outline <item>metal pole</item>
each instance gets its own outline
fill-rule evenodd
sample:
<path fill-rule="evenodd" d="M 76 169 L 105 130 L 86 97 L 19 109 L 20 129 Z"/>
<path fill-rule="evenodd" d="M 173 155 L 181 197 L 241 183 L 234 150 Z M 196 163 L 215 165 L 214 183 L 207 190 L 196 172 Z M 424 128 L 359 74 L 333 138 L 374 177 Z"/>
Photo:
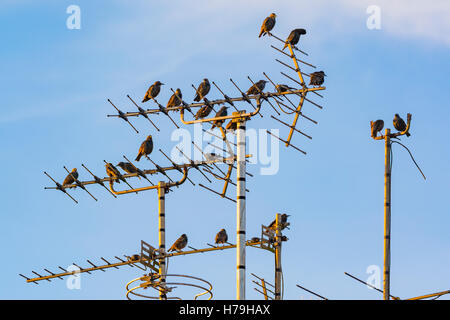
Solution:
<path fill-rule="evenodd" d="M 246 208 L 245 195 L 246 163 L 245 159 L 246 149 L 245 124 L 245 120 L 243 120 L 238 122 L 237 127 L 237 198 L 237 237 L 236 241 L 237 253 L 237 273 L 236 277 L 237 283 L 237 300 L 245 300 L 245 260 L 246 238 L 245 232 L 246 228 Z"/>
<path fill-rule="evenodd" d="M 165 249 L 165 183 L 161 181 L 158 184 L 158 188 L 159 218 L 159 254 L 164 255 L 166 250 Z M 166 259 L 164 258 L 159 260 L 159 272 L 162 290 L 160 292 L 160 300 L 164 300 L 167 298 L 165 292 L 164 293 L 166 278 L 165 280 L 166 268 Z"/>
<path fill-rule="evenodd" d="M 384 271 L 383 292 L 383 296 L 384 300 L 389 300 L 390 296 L 390 245 L 391 223 L 391 148 L 390 133 L 390 129 L 385 129 L 385 166 L 384 189 Z"/>
<path fill-rule="evenodd" d="M 275 300 L 281 300 L 281 279 L 282 275 L 281 262 L 281 245 L 282 241 L 281 236 L 281 214 L 277 213 L 276 216 L 276 232 L 275 255 Z"/>

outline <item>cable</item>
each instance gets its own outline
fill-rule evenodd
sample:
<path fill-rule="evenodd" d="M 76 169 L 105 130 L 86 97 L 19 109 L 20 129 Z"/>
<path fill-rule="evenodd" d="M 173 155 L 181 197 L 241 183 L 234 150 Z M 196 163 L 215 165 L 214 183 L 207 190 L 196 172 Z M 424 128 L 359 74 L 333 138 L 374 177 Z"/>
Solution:
<path fill-rule="evenodd" d="M 411 158 L 418 169 L 422 175 L 425 181 L 426 179 L 426 177 L 416 162 L 412 154 L 408 148 L 404 145 L 401 143 L 397 141 L 391 141 L 391 143 L 396 143 L 400 145 L 405 148 L 408 152 Z M 391 169 L 392 167 L 392 147 L 391 149 Z"/>

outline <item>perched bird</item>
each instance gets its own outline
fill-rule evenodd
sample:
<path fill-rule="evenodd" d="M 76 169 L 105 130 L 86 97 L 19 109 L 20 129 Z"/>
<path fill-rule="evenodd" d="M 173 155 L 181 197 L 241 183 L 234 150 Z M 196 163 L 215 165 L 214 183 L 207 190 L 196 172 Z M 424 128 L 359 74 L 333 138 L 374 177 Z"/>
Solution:
<path fill-rule="evenodd" d="M 150 134 L 144 142 L 143 141 L 139 149 L 138 155 L 137 156 L 135 160 L 140 162 L 140 158 L 145 155 L 146 156 L 152 152 L 153 148 L 153 142 L 152 137 Z"/>
<path fill-rule="evenodd" d="M 223 244 L 227 242 L 228 240 L 228 236 L 225 229 L 221 229 L 216 235 L 215 240 L 215 244 Z"/>
<path fill-rule="evenodd" d="M 292 30 L 287 39 L 283 48 L 283 50 L 287 47 L 290 42 L 291 46 L 294 46 L 299 42 L 300 36 L 306 34 L 306 31 L 307 30 L 299 28 L 301 29 L 296 29 Z"/>
<path fill-rule="evenodd" d="M 123 170 L 128 173 L 130 174 L 134 173 L 138 173 L 140 175 L 145 177 L 144 173 L 138 168 L 137 168 L 130 163 L 128 162 L 120 162 L 116 165 L 118 166 Z"/>
<path fill-rule="evenodd" d="M 264 90 L 265 86 L 268 81 L 264 80 L 259 80 L 248 89 L 247 92 L 248 96 L 250 94 L 256 94 L 260 93 Z"/>
<path fill-rule="evenodd" d="M 153 98 L 156 98 L 158 95 L 160 91 L 161 85 L 164 85 L 164 83 L 159 82 L 161 81 L 156 81 L 155 83 L 150 86 L 145 95 L 142 101 L 142 103 L 143 103 Z"/>
<path fill-rule="evenodd" d="M 182 102 L 181 100 L 182 98 L 182 94 L 180 89 L 176 89 L 175 93 L 171 96 L 166 106 L 166 109 L 171 107 L 175 107 L 180 106 Z"/>
<path fill-rule="evenodd" d="M 196 120 L 207 117 L 213 109 L 212 105 L 210 104 L 208 104 L 203 106 L 199 109 L 194 117 Z"/>
<path fill-rule="evenodd" d="M 226 106 L 222 106 L 216 114 L 215 117 L 218 117 L 227 116 L 228 112 L 227 111 L 229 107 Z M 213 123 L 211 130 L 215 128 L 216 127 L 221 127 L 224 121 L 225 120 L 215 120 Z"/>
<path fill-rule="evenodd" d="M 374 138 L 376 137 L 378 132 L 379 132 L 383 129 L 384 125 L 384 121 L 380 119 L 381 120 L 377 120 L 374 122 L 372 122 L 371 132 L 371 136 Z"/>
<path fill-rule="evenodd" d="M 63 185 L 68 185 L 73 183 L 76 181 L 74 180 L 78 178 L 78 173 L 76 168 L 73 168 L 70 174 L 67 175 L 63 182 Z"/>
<path fill-rule="evenodd" d="M 248 241 L 252 243 L 255 242 L 259 242 L 260 240 L 260 238 L 258 237 L 253 237 Z"/>
<path fill-rule="evenodd" d="M 280 85 L 276 85 L 276 89 L 278 93 L 281 93 L 292 90 L 294 90 L 296 89 L 288 86 L 289 85 L 282 84 L 278 84 Z"/>
<path fill-rule="evenodd" d="M 215 161 L 221 159 L 222 159 L 224 158 L 220 156 L 215 154 L 216 153 L 206 153 L 205 156 L 206 161 Z"/>
<path fill-rule="evenodd" d="M 230 120 L 226 126 L 225 130 L 226 129 L 228 131 L 235 131 L 237 128 L 237 122 L 235 122 L 232 120 Z"/>
<path fill-rule="evenodd" d="M 405 128 L 407 127 L 405 121 L 398 115 L 400 114 L 395 114 L 393 121 L 394 128 L 400 132 L 401 132 L 407 129 Z M 407 132 L 406 135 L 408 137 L 411 135 Z"/>
<path fill-rule="evenodd" d="M 311 73 L 310 81 L 309 85 L 317 85 L 319 86 L 323 84 L 324 82 L 324 77 L 327 75 L 322 71 L 317 71 L 319 72 L 315 72 Z"/>
<path fill-rule="evenodd" d="M 276 21 L 276 15 L 275 13 L 271 13 L 263 22 L 261 27 L 261 31 L 260 32 L 259 37 L 263 36 L 267 33 L 272 30 L 275 25 Z"/>
<path fill-rule="evenodd" d="M 290 216 L 286 214 L 282 214 L 281 217 L 281 230 L 282 230 L 288 226 L 287 219 Z M 270 223 L 268 227 L 269 228 L 275 230 L 276 230 L 276 219 Z"/>
<path fill-rule="evenodd" d="M 206 96 L 209 92 L 211 87 L 208 79 L 206 77 L 197 89 L 197 92 L 195 98 L 194 96 L 194 101 L 198 102 Z"/>
<path fill-rule="evenodd" d="M 106 163 L 105 167 L 106 169 L 106 173 L 107 173 L 109 177 L 114 178 L 112 179 L 118 183 L 120 183 L 119 179 L 125 181 L 122 177 L 121 179 L 121 175 L 117 168 L 115 167 L 110 163 Z M 114 181 L 110 181 L 111 183 Z"/>
<path fill-rule="evenodd" d="M 182 234 L 173 244 L 168 251 L 168 252 L 175 251 L 180 251 L 187 245 L 188 239 L 186 235 L 187 234 Z"/>

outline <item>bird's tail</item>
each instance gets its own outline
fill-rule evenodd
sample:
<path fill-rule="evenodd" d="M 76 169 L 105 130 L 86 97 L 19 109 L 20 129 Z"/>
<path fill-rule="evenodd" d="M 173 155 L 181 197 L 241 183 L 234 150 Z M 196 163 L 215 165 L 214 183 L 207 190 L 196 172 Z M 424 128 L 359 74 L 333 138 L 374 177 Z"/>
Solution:
<path fill-rule="evenodd" d="M 200 98 L 198 94 L 194 97 L 194 101 L 199 102 L 200 100 Z"/>
<path fill-rule="evenodd" d="M 260 31 L 259 38 L 263 35 L 264 31 L 263 29 Z"/>
<path fill-rule="evenodd" d="M 288 42 L 286 42 L 282 50 L 283 50 L 288 46 Z"/>
<path fill-rule="evenodd" d="M 140 159 L 142 155 L 139 153 L 136 158 L 135 161 L 140 161 Z"/>
<path fill-rule="evenodd" d="M 406 135 L 408 138 L 411 134 L 407 132 Z"/>

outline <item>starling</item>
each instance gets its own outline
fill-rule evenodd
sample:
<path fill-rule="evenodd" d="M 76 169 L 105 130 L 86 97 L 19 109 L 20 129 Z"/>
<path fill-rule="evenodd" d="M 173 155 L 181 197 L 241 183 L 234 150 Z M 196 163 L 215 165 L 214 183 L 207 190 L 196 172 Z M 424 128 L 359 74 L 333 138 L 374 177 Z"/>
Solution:
<path fill-rule="evenodd" d="M 222 106 L 216 114 L 215 117 L 218 117 L 227 116 L 227 111 L 229 107 L 225 106 Z M 225 120 L 215 120 L 213 123 L 211 130 L 215 128 L 216 127 L 221 127 L 224 121 Z"/>
<path fill-rule="evenodd" d="M 120 162 L 116 165 L 118 166 L 126 172 L 130 174 L 135 173 L 137 173 L 142 176 L 145 177 L 145 175 L 142 171 L 131 164 L 132 163 L 126 162 Z"/>
<path fill-rule="evenodd" d="M 383 129 L 384 125 L 384 121 L 380 119 L 381 120 L 376 120 L 376 121 L 372 123 L 371 131 L 371 135 L 374 139 L 376 137 L 378 132 L 379 132 Z"/>
<path fill-rule="evenodd" d="M 265 84 L 269 81 L 264 80 L 260 80 L 254 84 L 247 90 L 247 93 L 248 95 L 253 94 L 258 94 L 262 92 L 264 90 L 265 86 Z"/>
<path fill-rule="evenodd" d="M 115 167 L 110 163 L 106 163 L 105 167 L 106 169 L 106 171 L 109 177 L 113 178 L 117 183 L 120 183 L 119 179 L 125 180 L 122 177 L 121 179 L 121 175 L 117 168 Z M 112 181 L 111 182 L 112 184 Z"/>
<path fill-rule="evenodd" d="M 208 79 L 206 77 L 197 89 L 197 92 L 195 98 L 194 96 L 194 101 L 198 102 L 206 96 L 209 92 L 211 87 Z"/>
<path fill-rule="evenodd" d="M 196 120 L 207 117 L 213 109 L 212 105 L 208 104 L 210 105 L 205 105 L 200 108 L 194 117 Z"/>
<path fill-rule="evenodd" d="M 182 101 L 181 102 L 182 96 L 182 94 L 180 89 L 177 89 L 173 95 L 170 98 L 166 106 L 166 109 L 172 107 L 176 107 L 181 105 Z"/>
<path fill-rule="evenodd" d="M 144 155 L 146 156 L 152 152 L 153 148 L 153 142 L 152 137 L 150 134 L 144 142 L 143 141 L 139 149 L 138 155 L 137 156 L 135 160 L 140 162 L 140 158 Z"/>
<path fill-rule="evenodd" d="M 276 89 L 278 93 L 281 93 L 292 90 L 294 90 L 296 89 L 288 86 L 289 85 L 282 84 L 278 84 L 280 85 L 276 85 Z"/>
<path fill-rule="evenodd" d="M 168 252 L 175 251 L 180 251 L 187 245 L 188 239 L 186 235 L 187 234 L 182 234 L 174 243 L 170 248 L 168 251 Z"/>
<path fill-rule="evenodd" d="M 323 84 L 324 82 L 324 77 L 327 75 L 322 71 L 317 71 L 319 72 L 315 72 L 311 73 L 310 82 L 309 84 L 312 85 L 317 85 L 319 86 Z"/>
<path fill-rule="evenodd" d="M 290 216 L 286 214 L 282 214 L 281 217 L 281 230 L 283 230 L 288 225 L 287 222 L 287 218 Z M 269 228 L 273 230 L 276 230 L 276 219 L 270 223 L 268 227 Z"/>
<path fill-rule="evenodd" d="M 235 131 L 237 128 L 237 122 L 235 122 L 231 119 L 228 124 L 227 124 L 225 129 L 228 131 Z"/>
<path fill-rule="evenodd" d="M 205 156 L 206 161 L 213 162 L 211 161 L 216 161 L 220 159 L 222 159 L 224 158 L 220 156 L 215 154 L 216 153 L 206 153 Z"/>
<path fill-rule="evenodd" d="M 159 82 L 161 81 L 156 81 L 155 83 L 150 86 L 145 95 L 142 101 L 142 103 L 143 103 L 153 98 L 156 98 L 158 95 L 160 91 L 161 85 L 164 85 L 164 83 Z"/>
<path fill-rule="evenodd" d="M 73 183 L 76 181 L 74 180 L 78 178 L 78 173 L 76 168 L 73 168 L 70 174 L 67 175 L 63 182 L 63 185 L 68 185 Z"/>
<path fill-rule="evenodd" d="M 396 130 L 397 130 L 400 132 L 401 132 L 405 131 L 407 126 L 406 125 L 405 121 L 398 115 L 400 114 L 395 114 L 395 116 L 393 120 L 393 124 Z M 411 135 L 407 132 L 406 135 L 408 137 Z"/>
<path fill-rule="evenodd" d="M 259 37 L 263 36 L 267 33 L 272 30 L 275 25 L 276 21 L 276 15 L 275 13 L 271 13 L 263 22 L 259 36 Z"/>
<path fill-rule="evenodd" d="M 216 235 L 215 240 L 215 244 L 223 244 L 227 242 L 228 240 L 228 236 L 225 229 L 221 229 Z"/>
<path fill-rule="evenodd" d="M 290 42 L 291 46 L 294 46 L 299 42 L 300 36 L 306 34 L 306 30 L 304 29 L 294 29 L 289 35 L 287 39 L 283 48 L 283 50 L 287 47 Z"/>

